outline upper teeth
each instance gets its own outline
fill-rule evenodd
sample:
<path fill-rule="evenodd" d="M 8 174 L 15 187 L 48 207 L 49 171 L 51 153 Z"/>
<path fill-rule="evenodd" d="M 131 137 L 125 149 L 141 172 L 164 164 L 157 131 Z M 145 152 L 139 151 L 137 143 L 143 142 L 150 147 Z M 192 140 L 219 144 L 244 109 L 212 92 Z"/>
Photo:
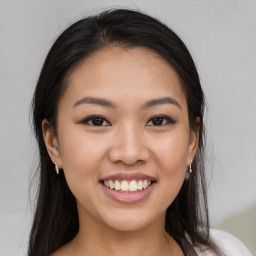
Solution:
<path fill-rule="evenodd" d="M 134 192 L 138 190 L 146 189 L 151 183 L 151 181 L 147 180 L 141 180 L 135 181 L 137 180 L 128 181 L 124 180 L 120 181 L 116 180 L 112 181 L 113 180 L 106 180 L 105 182 L 104 180 L 104 185 L 110 188 L 118 191 L 120 190 L 126 192 L 124 191 L 129 191 Z"/>

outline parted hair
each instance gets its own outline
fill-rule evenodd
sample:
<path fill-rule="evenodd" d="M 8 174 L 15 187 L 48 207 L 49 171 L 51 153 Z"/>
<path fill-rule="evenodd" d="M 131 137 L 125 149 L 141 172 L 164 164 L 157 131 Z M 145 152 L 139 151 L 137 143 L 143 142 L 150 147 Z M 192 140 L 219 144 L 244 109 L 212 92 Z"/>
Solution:
<path fill-rule="evenodd" d="M 53 164 L 49 156 L 44 142 L 42 130 L 42 120 L 47 119 L 55 132 L 57 124 L 57 109 L 59 100 L 68 85 L 68 79 L 73 70 L 78 67 L 81 62 L 97 51 L 108 45 L 118 45 L 125 48 L 143 47 L 156 53 L 174 68 L 180 79 L 187 102 L 190 129 L 195 129 L 196 119 L 200 117 L 199 146 L 192 165 L 193 171 L 189 178 L 185 180 L 176 198 L 168 208 L 166 212 L 165 229 L 179 244 L 187 256 L 192 246 L 202 246 L 211 250 L 218 255 L 222 255 L 218 247 L 210 238 L 204 160 L 205 140 L 204 131 L 204 116 L 205 100 L 197 70 L 193 60 L 187 48 L 181 39 L 168 27 L 158 20 L 140 11 L 125 9 L 110 9 L 97 14 L 81 19 L 70 26 L 56 39 L 45 60 L 38 79 L 31 106 L 34 133 L 38 144 L 39 152 L 39 163 L 35 173 L 38 177 L 36 187 L 38 188 L 33 222 L 30 234 L 28 256 L 47 256 L 54 251 L 73 239 L 79 230 L 79 223 L 76 200 L 68 186 L 63 172 L 56 176 Z"/>

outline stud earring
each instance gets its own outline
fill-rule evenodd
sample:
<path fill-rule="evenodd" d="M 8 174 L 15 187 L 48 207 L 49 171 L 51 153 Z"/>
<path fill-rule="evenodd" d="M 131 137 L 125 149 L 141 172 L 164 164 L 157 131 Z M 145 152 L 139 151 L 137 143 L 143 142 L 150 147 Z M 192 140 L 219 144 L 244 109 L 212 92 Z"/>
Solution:
<path fill-rule="evenodd" d="M 191 164 L 190 164 L 188 172 L 191 174 L 192 173 L 192 169 Z"/>
<path fill-rule="evenodd" d="M 188 170 L 191 175 L 192 172 L 192 165 L 191 167 L 192 163 L 192 159 L 191 157 L 190 162 L 189 170 Z"/>
<path fill-rule="evenodd" d="M 56 163 L 54 163 L 55 165 L 55 169 L 57 174 L 59 174 L 59 169 Z"/>
<path fill-rule="evenodd" d="M 191 167 L 192 163 L 192 159 L 190 159 L 190 164 L 188 168 L 186 173 L 185 178 L 187 181 L 190 177 L 191 172 L 192 174 L 192 165 Z"/>

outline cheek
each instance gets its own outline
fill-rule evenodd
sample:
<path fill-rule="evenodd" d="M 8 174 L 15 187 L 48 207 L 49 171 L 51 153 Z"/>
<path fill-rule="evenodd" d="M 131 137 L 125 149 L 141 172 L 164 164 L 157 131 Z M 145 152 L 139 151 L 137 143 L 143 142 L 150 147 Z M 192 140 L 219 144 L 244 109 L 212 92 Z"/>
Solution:
<path fill-rule="evenodd" d="M 101 168 L 104 163 L 105 154 L 106 152 L 107 138 L 103 139 L 97 134 L 89 135 L 79 129 L 74 129 L 75 128 L 63 130 L 62 128 L 63 133 L 59 136 L 61 139 L 60 144 L 62 164 L 63 164 L 63 169 L 68 186 L 75 197 L 79 205 L 81 205 L 85 210 L 85 212 L 89 212 L 93 216 L 97 216 L 97 211 L 94 210 L 99 208 L 99 204 L 95 195 L 98 192 L 99 186 L 98 182 Z"/>
<path fill-rule="evenodd" d="M 182 133 L 175 133 L 158 142 L 157 147 L 155 147 L 154 152 L 155 161 L 159 169 L 159 178 L 161 190 L 162 204 L 163 209 L 166 209 L 173 201 L 176 197 L 179 192 L 184 180 L 187 167 L 186 162 L 187 164 L 188 148 L 188 144 L 189 138 L 186 132 Z"/>
<path fill-rule="evenodd" d="M 85 134 L 82 129 L 77 129 L 65 127 L 68 129 L 62 129 L 62 134 L 58 135 L 61 139 L 59 142 L 60 146 L 60 150 L 64 173 L 71 190 L 74 187 L 80 188 L 86 185 L 86 189 L 90 189 L 90 187 L 94 186 L 98 181 L 98 172 L 99 168 L 103 161 L 105 152 L 106 143 L 104 143 L 104 140 L 99 139 L 99 135 L 92 135 Z M 97 136 L 98 139 L 94 138 Z"/>
<path fill-rule="evenodd" d="M 186 167 L 187 158 L 189 150 L 188 144 L 189 146 L 189 138 L 187 134 L 188 133 L 184 133 L 180 132 L 179 133 L 175 133 L 165 137 L 160 140 L 162 141 L 158 141 L 157 145 L 154 150 L 154 154 L 159 165 L 162 170 L 161 174 L 165 176 L 170 176 L 182 174 L 182 176 Z"/>
<path fill-rule="evenodd" d="M 59 140 L 60 148 L 60 152 L 63 163 L 63 166 L 67 168 L 71 164 L 78 168 L 87 162 L 86 166 L 90 166 L 93 162 L 94 164 L 99 163 L 95 160 L 101 157 L 101 153 L 105 146 L 104 138 L 101 139 L 98 134 L 89 134 L 84 132 L 83 127 L 74 128 L 74 126 L 67 127 L 63 127 L 61 134 L 59 134 L 60 142 Z"/>

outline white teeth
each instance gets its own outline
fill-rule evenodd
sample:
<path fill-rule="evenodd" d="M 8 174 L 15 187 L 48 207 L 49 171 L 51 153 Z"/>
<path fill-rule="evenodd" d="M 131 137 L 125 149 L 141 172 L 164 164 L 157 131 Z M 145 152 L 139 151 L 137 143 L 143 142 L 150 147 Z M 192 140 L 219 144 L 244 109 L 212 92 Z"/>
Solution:
<path fill-rule="evenodd" d="M 110 187 L 109 182 L 110 181 L 104 181 L 104 185 L 108 187 Z"/>
<path fill-rule="evenodd" d="M 121 184 L 121 190 L 124 191 L 128 191 L 129 189 L 129 185 L 127 181 L 122 181 Z"/>
<path fill-rule="evenodd" d="M 137 191 L 137 184 L 135 180 L 134 180 L 130 182 L 129 187 L 129 191 L 133 192 L 136 191 Z"/>
<path fill-rule="evenodd" d="M 117 190 L 117 191 L 121 189 L 121 187 L 120 182 L 116 180 L 114 184 L 115 184 L 115 190 Z"/>
<path fill-rule="evenodd" d="M 104 183 L 105 186 L 118 191 L 120 190 L 124 192 L 130 191 L 128 192 L 134 192 L 139 190 L 146 189 L 151 183 L 151 181 L 149 180 L 140 180 L 138 181 L 134 180 L 130 181 L 122 180 L 121 182 L 117 180 L 113 181 L 111 180 L 104 181 Z"/>
<path fill-rule="evenodd" d="M 114 189 L 115 185 L 114 185 L 113 181 L 110 180 L 109 183 L 110 189 Z"/>
<path fill-rule="evenodd" d="M 140 190 L 144 189 L 143 188 L 143 182 L 140 180 L 137 185 L 137 189 Z"/>

